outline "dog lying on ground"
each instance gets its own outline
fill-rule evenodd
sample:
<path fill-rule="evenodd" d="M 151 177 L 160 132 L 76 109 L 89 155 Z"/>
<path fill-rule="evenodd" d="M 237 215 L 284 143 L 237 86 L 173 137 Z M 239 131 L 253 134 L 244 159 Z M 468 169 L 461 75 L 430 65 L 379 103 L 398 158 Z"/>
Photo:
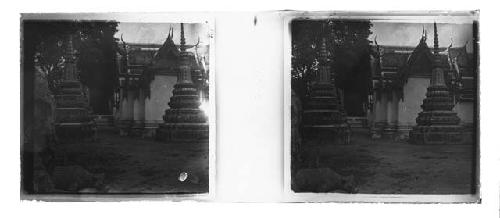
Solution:
<path fill-rule="evenodd" d="M 299 169 L 296 173 L 292 181 L 292 189 L 296 192 L 304 192 L 325 193 L 329 192 L 352 193 L 357 193 L 356 183 L 355 183 L 353 175 L 347 176 L 343 176 L 337 173 L 329 168 L 309 168 L 305 169 Z"/>

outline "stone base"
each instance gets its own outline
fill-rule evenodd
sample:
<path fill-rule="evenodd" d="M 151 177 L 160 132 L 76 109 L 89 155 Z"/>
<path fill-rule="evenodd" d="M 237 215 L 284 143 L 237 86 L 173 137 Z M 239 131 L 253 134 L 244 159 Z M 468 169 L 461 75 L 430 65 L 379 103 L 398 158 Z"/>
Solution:
<path fill-rule="evenodd" d="M 383 129 L 382 136 L 384 138 L 389 139 L 393 139 L 397 134 L 397 126 L 394 124 L 386 124 Z"/>
<path fill-rule="evenodd" d="M 370 137 L 373 139 L 381 139 L 382 137 L 384 128 L 386 124 L 385 122 L 376 122 L 372 124 L 370 128 Z"/>
<path fill-rule="evenodd" d="M 120 136 L 134 137 L 149 138 L 154 138 L 157 129 L 160 123 L 158 123 L 154 121 L 145 121 L 123 120 L 119 120 L 114 123 L 116 124 L 114 128 L 118 131 Z"/>
<path fill-rule="evenodd" d="M 86 122 L 84 123 L 59 123 L 55 125 L 55 131 L 57 136 L 57 140 L 61 142 L 75 142 L 89 140 L 95 140 L 96 136 L 96 125 L 92 122 Z"/>
<path fill-rule="evenodd" d="M 457 125 L 445 126 L 441 126 L 433 125 L 431 126 L 417 126 L 413 128 L 410 132 L 409 137 L 409 142 L 413 144 L 462 144 L 467 141 L 462 127 Z"/>
<path fill-rule="evenodd" d="M 156 134 L 155 138 L 160 141 L 171 142 L 193 142 L 208 141 L 209 137 L 209 128 L 208 123 L 163 123 L 165 124 L 160 124 L 159 128 L 156 130 Z"/>
<path fill-rule="evenodd" d="M 355 129 L 359 129 L 366 128 L 368 126 L 368 122 L 366 117 L 347 117 L 347 122 L 350 126 L 351 128 Z"/>
<path fill-rule="evenodd" d="M 340 124 L 336 125 L 312 125 L 303 127 L 303 134 L 304 132 L 303 138 L 306 140 L 314 140 L 318 139 L 323 140 L 328 140 L 330 145 L 331 144 L 339 145 L 344 144 L 349 144 L 350 142 L 351 132 L 348 124 Z"/>

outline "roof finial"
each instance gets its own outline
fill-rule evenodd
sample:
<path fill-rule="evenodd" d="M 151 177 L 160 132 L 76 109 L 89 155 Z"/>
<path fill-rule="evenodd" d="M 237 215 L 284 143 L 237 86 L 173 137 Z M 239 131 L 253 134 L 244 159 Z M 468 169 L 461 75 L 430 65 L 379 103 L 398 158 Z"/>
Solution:
<path fill-rule="evenodd" d="M 421 40 L 425 42 L 426 42 L 427 38 L 427 31 L 423 25 L 422 27 L 422 35 Z"/>
<path fill-rule="evenodd" d="M 437 55 L 438 53 L 439 43 L 438 45 L 439 39 L 438 41 L 437 25 L 435 21 L 434 23 L 434 54 Z"/>
<path fill-rule="evenodd" d="M 185 24 L 181 23 L 181 35 L 180 42 L 181 46 L 180 47 L 181 51 L 186 51 L 185 39 L 184 34 L 184 25 Z"/>

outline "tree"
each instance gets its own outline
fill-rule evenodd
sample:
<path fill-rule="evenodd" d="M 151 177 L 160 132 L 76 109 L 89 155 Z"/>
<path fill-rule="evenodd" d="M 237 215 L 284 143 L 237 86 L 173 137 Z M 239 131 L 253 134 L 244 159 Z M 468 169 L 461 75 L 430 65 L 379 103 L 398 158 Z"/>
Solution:
<path fill-rule="evenodd" d="M 81 72 L 80 77 L 82 83 L 89 87 L 90 95 L 90 104 L 94 112 L 100 114 L 107 114 L 111 113 L 111 106 L 113 94 L 118 85 L 118 71 L 116 57 L 118 47 L 117 42 L 114 36 L 117 30 L 117 22 L 89 22 L 83 24 L 80 31 L 81 35 L 81 41 L 79 55 L 78 68 Z"/>
<path fill-rule="evenodd" d="M 345 109 L 349 115 L 358 116 L 364 114 L 363 105 L 367 100 L 368 90 L 370 79 L 370 42 L 368 38 L 371 33 L 370 29 L 372 25 L 368 20 L 348 20 L 330 19 L 328 20 L 292 20 L 292 87 L 303 102 L 306 99 L 308 87 L 315 77 L 318 72 L 318 68 L 319 46 L 323 37 L 327 38 L 327 46 L 331 62 L 331 68 L 335 73 L 334 78 L 336 86 L 344 91 L 345 103 Z"/>

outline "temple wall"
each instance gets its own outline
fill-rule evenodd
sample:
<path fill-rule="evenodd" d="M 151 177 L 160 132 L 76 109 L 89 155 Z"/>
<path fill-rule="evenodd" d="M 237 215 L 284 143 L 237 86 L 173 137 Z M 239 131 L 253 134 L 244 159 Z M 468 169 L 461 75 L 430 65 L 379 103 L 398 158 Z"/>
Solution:
<path fill-rule="evenodd" d="M 461 102 L 457 104 L 456 104 L 453 110 L 457 113 L 461 120 L 461 123 L 464 124 L 472 124 L 474 120 L 474 103 L 472 102 Z"/>
<path fill-rule="evenodd" d="M 134 123 L 136 124 L 140 124 L 144 123 L 145 119 L 145 101 L 144 96 L 145 98 L 143 91 L 137 91 L 140 93 L 136 93 L 136 97 L 133 100 L 133 113 Z"/>
<path fill-rule="evenodd" d="M 418 113 L 422 111 L 421 106 L 425 97 L 426 91 L 427 93 L 427 88 L 430 84 L 430 78 L 409 78 L 407 83 L 404 87 L 403 91 L 404 95 L 403 99 L 400 100 L 398 108 L 398 126 L 407 127 L 416 125 L 416 120 Z"/>
<path fill-rule="evenodd" d="M 372 113 L 371 112 L 370 129 L 370 133 L 372 138 L 380 138 L 382 133 L 383 129 L 387 122 L 387 93 L 382 92 L 378 90 L 375 94 L 375 98 L 374 109 Z"/>
<path fill-rule="evenodd" d="M 163 117 L 165 110 L 169 108 L 168 103 L 170 100 L 174 86 L 177 80 L 176 76 L 159 75 L 155 75 L 155 79 L 151 82 L 150 87 L 150 97 L 145 99 L 145 117 L 146 125 L 151 125 L 158 124 L 163 122 Z"/>
<path fill-rule="evenodd" d="M 127 91 L 127 98 L 123 98 L 121 102 L 120 113 L 118 120 L 133 120 L 133 115 L 134 111 L 133 104 L 133 100 L 134 95 L 133 91 Z"/>
<path fill-rule="evenodd" d="M 386 119 L 387 111 L 386 113 L 387 107 L 387 98 L 386 93 L 381 93 L 379 92 L 376 94 L 381 96 L 377 96 L 375 104 L 375 109 L 373 121 L 376 123 L 386 122 L 388 120 Z"/>
<path fill-rule="evenodd" d="M 390 105 L 392 108 L 393 114 L 391 120 L 390 119 L 391 124 L 396 125 L 399 121 L 399 108 L 400 100 L 399 100 L 397 95 L 396 92 L 392 92 L 392 100 Z"/>
<path fill-rule="evenodd" d="M 387 99 L 386 104 L 386 121 L 388 125 L 395 124 L 395 122 L 397 119 L 395 112 L 395 109 L 393 105 L 395 105 L 396 100 L 397 99 L 393 98 L 393 93 L 392 91 L 390 92 L 385 94 Z"/>
<path fill-rule="evenodd" d="M 374 120 L 375 114 L 374 116 L 375 110 L 376 109 L 371 109 L 373 110 L 368 110 L 366 116 L 367 121 L 368 125 L 371 125 Z"/>

